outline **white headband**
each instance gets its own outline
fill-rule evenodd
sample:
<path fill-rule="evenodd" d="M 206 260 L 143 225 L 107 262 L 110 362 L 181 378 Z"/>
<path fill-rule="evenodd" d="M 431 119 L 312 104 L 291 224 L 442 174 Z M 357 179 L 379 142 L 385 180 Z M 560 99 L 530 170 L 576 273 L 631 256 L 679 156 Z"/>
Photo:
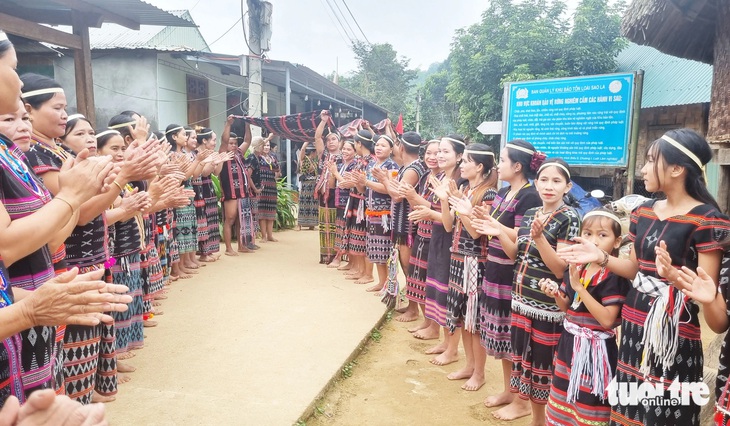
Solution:
<path fill-rule="evenodd" d="M 488 155 L 493 157 L 496 155 L 492 152 L 490 151 L 486 151 L 468 150 L 469 149 L 465 150 L 463 154 L 466 155 Z"/>
<path fill-rule="evenodd" d="M 35 90 L 27 92 L 21 94 L 21 98 L 25 99 L 30 97 L 54 93 L 52 94 L 59 93 L 64 93 L 64 92 L 63 88 L 59 87 L 51 87 L 53 88 L 48 88 Z"/>
<path fill-rule="evenodd" d="M 119 131 L 111 129 L 109 129 L 95 135 L 95 138 L 98 139 L 102 137 L 110 134 L 121 135 Z"/>
<path fill-rule="evenodd" d="M 197 133 L 197 136 L 207 136 L 212 134 L 213 132 L 213 130 L 210 130 L 210 131 L 203 133 Z"/>
<path fill-rule="evenodd" d="M 86 119 L 86 117 L 82 114 L 80 114 L 76 113 L 78 114 L 73 114 L 67 117 L 67 122 L 78 119 Z"/>
<path fill-rule="evenodd" d="M 121 123 L 111 126 L 109 126 L 109 129 L 118 129 L 130 126 L 136 124 L 136 121 L 131 121 L 129 122 Z"/>
<path fill-rule="evenodd" d="M 589 212 L 584 215 L 583 220 L 584 220 L 590 217 L 599 216 L 609 218 L 616 222 L 617 223 L 621 226 L 623 225 L 622 224 L 619 218 L 614 214 L 613 213 L 601 210 L 594 210 Z"/>
<path fill-rule="evenodd" d="M 465 142 L 452 138 L 448 137 L 444 137 L 440 140 L 445 140 L 449 141 L 453 143 L 459 144 L 463 146 L 466 146 Z"/>
<path fill-rule="evenodd" d="M 0 42 L 5 41 L 9 41 L 7 34 L 4 32 L 0 31 Z"/>
<path fill-rule="evenodd" d="M 530 155 L 534 155 L 535 153 L 535 151 L 509 143 L 508 142 L 505 146 L 506 148 L 513 149 L 521 151 Z"/>
<path fill-rule="evenodd" d="M 417 147 L 421 145 L 419 144 L 415 144 L 408 142 L 405 138 L 401 137 L 400 139 L 399 137 L 400 142 L 404 144 L 413 147 Z"/>
<path fill-rule="evenodd" d="M 175 133 L 179 131 L 184 129 L 184 127 L 183 126 L 179 126 L 165 132 L 166 135 L 171 133 Z"/>
<path fill-rule="evenodd" d="M 671 145 L 679 150 L 694 162 L 700 169 L 704 170 L 704 166 L 700 159 L 693 153 L 674 139 L 666 135 L 662 135 L 661 139 L 667 142 Z"/>
<path fill-rule="evenodd" d="M 539 174 L 542 170 L 546 168 L 546 167 L 553 166 L 557 167 L 565 171 L 568 176 L 569 180 L 571 176 L 570 172 L 567 167 L 566 167 L 559 163 L 555 162 L 547 162 L 542 164 L 539 168 L 537 173 Z"/>

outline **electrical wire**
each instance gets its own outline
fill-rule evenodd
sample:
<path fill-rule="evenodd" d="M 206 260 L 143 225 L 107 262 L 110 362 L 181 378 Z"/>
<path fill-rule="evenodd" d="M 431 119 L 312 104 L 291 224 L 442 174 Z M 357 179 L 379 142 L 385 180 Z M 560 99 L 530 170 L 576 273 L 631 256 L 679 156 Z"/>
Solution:
<path fill-rule="evenodd" d="M 224 33 L 213 41 L 209 43 L 208 44 L 209 47 L 216 43 L 218 41 L 230 32 L 238 23 L 242 21 L 243 17 L 242 15 L 238 20 L 231 25 Z"/>
<path fill-rule="evenodd" d="M 348 40 L 349 38 L 349 44 L 348 42 L 340 29 L 340 27 L 333 17 L 331 12 L 325 7 L 324 11 L 325 10 L 334 27 L 338 33 L 345 43 L 346 45 L 351 46 L 354 44 L 352 39 L 347 35 Z M 327 6 L 327 4 L 325 4 L 324 0 L 320 0 L 323 6 Z"/>
<path fill-rule="evenodd" d="M 345 0 L 342 0 L 342 1 L 353 20 L 368 44 L 372 44 L 367 37 L 359 24 L 357 20 L 354 16 Z"/>
<path fill-rule="evenodd" d="M 349 29 L 350 31 L 353 36 L 353 38 L 357 40 L 358 38 L 355 33 L 355 32 L 350 24 L 348 19 L 345 16 L 336 0 L 332 0 L 332 1 L 339 12 L 341 17 L 343 18 L 343 20 Z"/>

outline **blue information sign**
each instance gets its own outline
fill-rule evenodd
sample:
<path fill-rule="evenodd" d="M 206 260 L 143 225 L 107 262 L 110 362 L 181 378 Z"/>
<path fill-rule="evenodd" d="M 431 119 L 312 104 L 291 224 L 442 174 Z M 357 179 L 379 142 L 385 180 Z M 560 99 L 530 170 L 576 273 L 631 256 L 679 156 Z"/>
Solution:
<path fill-rule="evenodd" d="M 628 146 L 630 138 L 631 116 L 634 93 L 634 73 L 604 75 L 511 83 L 508 85 L 506 140 L 525 139 L 549 156 L 561 157 L 572 166 L 627 167 Z"/>

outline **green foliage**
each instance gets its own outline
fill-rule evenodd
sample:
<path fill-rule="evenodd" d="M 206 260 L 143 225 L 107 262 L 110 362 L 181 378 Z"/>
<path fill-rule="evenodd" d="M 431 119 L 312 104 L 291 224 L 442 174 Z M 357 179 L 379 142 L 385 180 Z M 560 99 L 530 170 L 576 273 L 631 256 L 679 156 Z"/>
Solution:
<path fill-rule="evenodd" d="M 343 378 L 348 378 L 352 376 L 354 367 L 357 365 L 357 361 L 354 360 L 342 367 L 341 373 Z"/>
<path fill-rule="evenodd" d="M 374 328 L 371 332 L 371 338 L 374 342 L 378 342 L 382 339 L 382 335 L 380 331 L 376 328 Z"/>
<path fill-rule="evenodd" d="M 410 97 L 410 90 L 413 86 L 413 81 L 417 75 L 417 71 L 408 69 L 409 60 L 399 56 L 390 43 L 374 44 L 367 44 L 363 42 L 357 42 L 352 46 L 358 62 L 358 68 L 353 74 L 339 78 L 339 84 L 391 112 L 396 115 L 406 110 L 406 104 Z"/>
<path fill-rule="evenodd" d="M 458 106 L 457 130 L 479 141 L 485 140 L 475 129 L 484 120 L 500 120 L 502 116 L 502 101 L 504 86 L 507 82 L 615 72 L 616 64 L 614 58 L 624 45 L 619 32 L 621 4 L 613 7 L 608 7 L 608 0 L 583 0 L 576 11 L 573 27 L 564 16 L 565 4 L 559 0 L 526 0 L 519 2 L 512 0 L 492 0 L 483 15 L 481 22 L 465 29 L 458 30 L 450 54 L 446 99 Z"/>
<path fill-rule="evenodd" d="M 294 214 L 296 209 L 297 203 L 295 199 L 297 194 L 296 190 L 289 189 L 285 182 L 285 178 L 277 180 L 277 213 L 276 220 L 274 223 L 274 229 L 278 230 L 295 228 L 296 223 L 296 219 Z"/>

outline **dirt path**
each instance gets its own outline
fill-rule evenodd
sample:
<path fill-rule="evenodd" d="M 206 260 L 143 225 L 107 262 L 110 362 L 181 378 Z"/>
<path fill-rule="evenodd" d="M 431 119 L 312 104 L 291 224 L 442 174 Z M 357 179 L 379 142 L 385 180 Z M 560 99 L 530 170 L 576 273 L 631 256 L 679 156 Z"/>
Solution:
<path fill-rule="evenodd" d="M 146 329 L 145 347 L 130 361 L 137 369 L 131 382 L 121 385 L 117 401 L 107 405 L 110 423 L 119 425 L 234 424 L 289 425 L 296 421 L 382 316 L 385 307 L 375 298 L 364 293 L 363 288 L 341 278 L 340 273 L 318 264 L 318 233 L 313 231 L 275 233 L 280 242 L 263 244 L 259 252 L 233 257 L 222 256 L 221 260 L 204 268 L 202 274 L 192 279 L 173 283 L 168 299 L 164 301 L 158 327 Z"/>

